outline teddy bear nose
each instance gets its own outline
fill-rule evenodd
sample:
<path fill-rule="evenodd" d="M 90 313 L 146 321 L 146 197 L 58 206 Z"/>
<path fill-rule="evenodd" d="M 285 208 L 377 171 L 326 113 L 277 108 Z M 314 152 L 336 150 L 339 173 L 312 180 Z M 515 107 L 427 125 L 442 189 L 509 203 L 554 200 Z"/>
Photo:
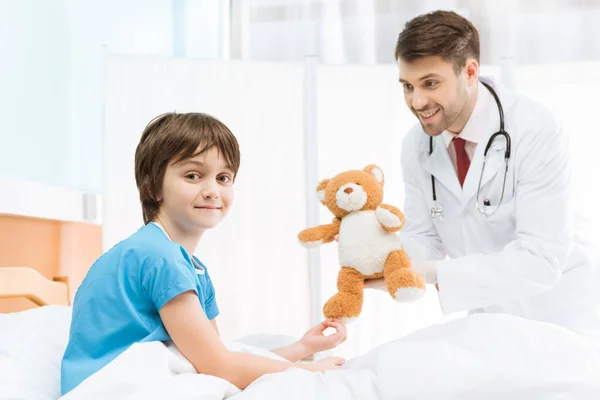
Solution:
<path fill-rule="evenodd" d="M 344 189 L 344 192 L 347 194 L 349 194 L 353 192 L 353 189 L 350 187 L 346 187 L 348 188 Z"/>

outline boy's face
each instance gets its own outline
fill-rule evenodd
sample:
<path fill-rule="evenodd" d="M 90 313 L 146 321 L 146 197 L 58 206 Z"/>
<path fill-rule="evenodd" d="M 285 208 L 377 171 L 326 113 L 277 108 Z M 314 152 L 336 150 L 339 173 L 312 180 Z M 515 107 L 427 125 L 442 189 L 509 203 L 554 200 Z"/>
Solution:
<path fill-rule="evenodd" d="M 234 173 L 227 166 L 224 159 L 214 147 L 201 154 L 176 164 L 170 163 L 166 169 L 162 187 L 160 213 L 164 215 L 183 232 L 194 233 L 215 227 L 226 216 L 233 200 L 233 185 Z"/>
<path fill-rule="evenodd" d="M 472 84 L 467 79 L 462 71 L 457 75 L 451 63 L 439 57 L 422 57 L 410 62 L 399 59 L 398 62 L 400 81 L 403 87 L 405 101 L 408 107 L 419 120 L 424 130 L 428 135 L 436 136 L 452 126 L 459 118 L 466 108 L 468 100 L 468 86 Z"/>

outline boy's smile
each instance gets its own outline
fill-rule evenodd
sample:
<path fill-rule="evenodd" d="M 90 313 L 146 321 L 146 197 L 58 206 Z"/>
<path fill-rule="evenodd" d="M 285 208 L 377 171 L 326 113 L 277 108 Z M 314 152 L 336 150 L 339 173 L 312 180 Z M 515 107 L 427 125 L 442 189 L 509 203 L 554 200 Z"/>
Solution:
<path fill-rule="evenodd" d="M 221 222 L 228 212 L 233 200 L 233 184 L 234 174 L 229 167 L 217 149 L 213 147 L 203 153 L 177 163 L 170 163 L 165 172 L 161 194 L 160 203 L 159 220 L 164 224 L 168 225 L 170 233 L 174 236 L 183 235 L 200 235 L 207 229 L 213 228 Z"/>

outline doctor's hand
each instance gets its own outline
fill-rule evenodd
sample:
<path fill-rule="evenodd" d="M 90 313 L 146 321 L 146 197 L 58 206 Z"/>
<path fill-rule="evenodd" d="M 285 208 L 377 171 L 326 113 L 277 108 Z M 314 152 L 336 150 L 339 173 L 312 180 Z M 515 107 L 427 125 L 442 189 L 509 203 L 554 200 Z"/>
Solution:
<path fill-rule="evenodd" d="M 435 261 L 420 261 L 416 260 L 418 261 L 413 261 L 411 267 L 420 275 L 425 279 L 426 283 L 435 285 L 437 290 L 439 291 L 439 288 L 437 284 L 437 269 Z M 387 291 L 387 287 L 383 278 L 379 278 L 365 281 L 364 287 L 368 289 L 375 289 L 385 291 Z M 339 241 L 339 233 L 334 236 L 334 241 Z"/>
<path fill-rule="evenodd" d="M 414 261 L 412 264 L 412 268 L 420 275 L 425 279 L 426 283 L 431 284 L 437 284 L 437 267 L 435 261 Z"/>
<path fill-rule="evenodd" d="M 426 283 L 431 284 L 435 284 L 437 289 L 437 272 L 436 265 L 434 261 L 414 261 L 411 266 L 415 271 L 425 279 Z M 387 291 L 387 287 L 385 282 L 383 278 L 375 279 L 366 280 L 364 284 L 364 288 L 369 289 L 374 289 L 378 290 Z"/>
<path fill-rule="evenodd" d="M 306 353 L 311 355 L 315 353 L 332 349 L 338 346 L 346 340 L 346 326 L 340 320 L 329 318 L 306 332 L 300 341 L 300 344 L 306 349 Z M 329 328 L 333 328 L 336 332 L 326 336 L 323 332 Z"/>

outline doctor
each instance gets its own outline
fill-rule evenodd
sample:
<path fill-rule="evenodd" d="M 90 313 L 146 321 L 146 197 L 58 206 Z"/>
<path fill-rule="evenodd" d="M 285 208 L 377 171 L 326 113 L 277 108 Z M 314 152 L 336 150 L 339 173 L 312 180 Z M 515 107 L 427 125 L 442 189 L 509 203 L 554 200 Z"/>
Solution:
<path fill-rule="evenodd" d="M 476 28 L 467 20 L 453 12 L 438 11 L 409 20 L 398 39 L 395 54 L 399 69 L 399 78 L 407 105 L 419 121 L 404 139 L 401 158 L 405 189 L 405 205 L 406 225 L 401 232 L 406 250 L 413 260 L 413 266 L 429 283 L 438 285 L 441 308 L 445 314 L 462 311 L 507 313 L 527 318 L 555 323 L 579 332 L 592 333 L 600 331 L 600 283 L 596 275 L 595 265 L 576 236 L 571 201 L 568 137 L 550 111 L 532 100 L 508 91 L 495 83 L 479 77 L 479 37 Z"/>

